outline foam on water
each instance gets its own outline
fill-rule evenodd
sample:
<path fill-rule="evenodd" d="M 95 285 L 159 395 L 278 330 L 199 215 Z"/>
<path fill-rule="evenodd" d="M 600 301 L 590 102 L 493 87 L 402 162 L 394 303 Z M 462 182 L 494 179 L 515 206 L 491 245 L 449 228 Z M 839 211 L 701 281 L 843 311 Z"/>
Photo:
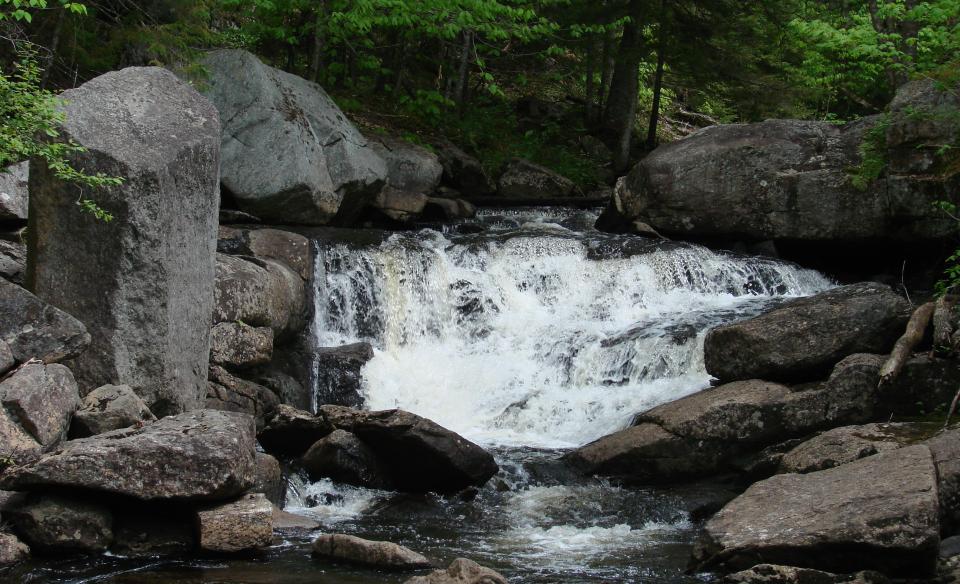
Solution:
<path fill-rule="evenodd" d="M 400 407 L 424 416 L 483 444 L 556 448 L 577 446 L 621 428 L 638 412 L 703 388 L 709 380 L 703 365 L 703 341 L 707 328 L 754 312 L 774 298 L 810 295 L 831 285 L 818 273 L 768 259 L 721 255 L 694 245 L 666 245 L 626 257 L 596 257 L 597 240 L 540 223 L 537 227 L 495 237 L 477 236 L 453 240 L 431 231 L 393 235 L 379 246 L 356 249 L 345 244 L 326 245 L 317 255 L 320 290 L 314 329 L 319 346 L 332 346 L 364 340 L 373 343 L 376 357 L 363 370 L 366 405 L 372 409 Z"/>

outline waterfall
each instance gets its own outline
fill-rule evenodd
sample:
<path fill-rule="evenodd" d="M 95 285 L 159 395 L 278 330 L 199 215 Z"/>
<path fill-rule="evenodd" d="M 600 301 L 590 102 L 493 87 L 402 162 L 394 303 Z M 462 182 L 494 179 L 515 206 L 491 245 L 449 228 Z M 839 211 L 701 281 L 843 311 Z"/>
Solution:
<path fill-rule="evenodd" d="M 637 237 L 576 233 L 542 221 L 492 235 L 448 235 L 429 230 L 391 235 L 376 246 L 320 241 L 317 256 L 317 287 L 314 332 L 317 346 L 333 346 L 367 340 L 375 347 L 375 356 L 363 370 L 365 405 L 372 409 L 401 408 L 423 415 L 481 444 L 557 448 L 577 446 L 626 426 L 637 412 L 704 388 L 710 380 L 703 363 L 703 342 L 707 329 L 755 314 L 783 299 L 814 294 L 832 285 L 818 273 L 772 259 L 717 253 L 696 245 L 652 241 Z"/>

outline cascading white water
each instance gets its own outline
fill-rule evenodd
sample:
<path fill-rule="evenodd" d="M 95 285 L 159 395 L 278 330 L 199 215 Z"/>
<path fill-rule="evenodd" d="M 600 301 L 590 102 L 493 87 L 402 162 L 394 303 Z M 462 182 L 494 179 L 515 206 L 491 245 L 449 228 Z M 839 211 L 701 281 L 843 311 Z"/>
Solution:
<path fill-rule="evenodd" d="M 577 446 L 624 427 L 637 412 L 703 388 L 709 380 L 703 365 L 703 339 L 709 327 L 754 313 L 776 298 L 809 295 L 831 286 L 820 274 L 769 259 L 721 255 L 695 245 L 653 244 L 633 255 L 597 253 L 612 240 L 598 234 L 589 237 L 539 223 L 497 236 L 446 237 L 432 231 L 392 235 L 378 246 L 358 247 L 346 244 L 322 244 L 318 254 L 315 335 L 319 347 L 369 340 L 376 354 L 363 370 L 366 405 L 372 409 L 401 408 L 420 414 L 481 444 L 554 448 Z"/>

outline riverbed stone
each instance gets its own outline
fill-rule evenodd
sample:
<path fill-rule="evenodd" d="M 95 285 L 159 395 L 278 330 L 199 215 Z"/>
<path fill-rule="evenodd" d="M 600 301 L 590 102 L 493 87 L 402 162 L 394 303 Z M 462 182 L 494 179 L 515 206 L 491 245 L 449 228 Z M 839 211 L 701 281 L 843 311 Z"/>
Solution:
<path fill-rule="evenodd" d="M 206 410 L 167 417 L 141 427 L 117 430 L 89 438 L 68 441 L 34 462 L 8 469 L 0 478 L 0 488 L 11 490 L 31 490 L 41 488 L 78 488 L 130 496 L 141 500 L 218 500 L 242 494 L 254 483 L 255 430 L 253 418 L 248 415 Z"/>
<path fill-rule="evenodd" d="M 709 520 L 694 550 L 694 564 L 697 569 L 743 570 L 764 562 L 845 573 L 860 570 L 877 570 L 891 576 L 932 576 L 935 570 L 939 545 L 939 525 L 936 471 L 929 447 L 916 445 L 876 455 L 831 469 L 805 474 L 784 474 L 756 483 Z"/>
<path fill-rule="evenodd" d="M 388 185 L 373 199 L 370 206 L 388 219 L 400 223 L 409 223 L 420 218 L 430 197 L 423 193 L 400 190 Z"/>
<path fill-rule="evenodd" d="M 257 493 L 263 493 L 273 505 L 282 506 L 286 488 L 286 483 L 280 463 L 275 457 L 263 452 L 257 452 L 255 458 L 256 471 L 251 491 Z"/>
<path fill-rule="evenodd" d="M 271 418 L 279 403 L 277 396 L 269 389 L 260 385 L 233 375 L 223 368 L 218 366 L 210 366 L 210 379 L 206 407 L 210 409 L 248 414 L 254 418 L 258 431 L 265 426 L 267 420 Z"/>
<path fill-rule="evenodd" d="M 128 385 L 105 385 L 94 390 L 85 396 L 79 409 L 74 416 L 71 426 L 71 436 L 77 438 L 87 437 L 157 420 L 143 401 Z"/>
<path fill-rule="evenodd" d="M 13 534 L 0 531 L 0 568 L 17 564 L 27 559 L 30 554 L 30 548 Z"/>
<path fill-rule="evenodd" d="M 280 229 L 268 228 L 251 229 L 220 226 L 218 237 L 218 251 L 225 254 L 257 257 L 263 259 L 271 259 L 282 262 L 298 273 L 304 281 L 311 281 L 313 273 L 313 252 L 310 240 L 301 234 Z"/>
<path fill-rule="evenodd" d="M 65 437 L 74 413 L 81 405 L 76 383 L 70 370 L 61 364 L 45 365 L 41 363 L 30 363 L 20 368 L 0 383 L 0 402 L 19 423 L 43 448 L 49 448 Z"/>
<path fill-rule="evenodd" d="M 200 536 L 199 541 L 201 549 L 211 552 L 224 553 L 234 553 L 260 551 L 271 545 L 273 532 L 272 523 L 272 506 L 263 493 L 246 494 L 236 501 L 199 510 L 197 514 L 197 522 Z"/>
<path fill-rule="evenodd" d="M 92 347 L 70 363 L 83 392 L 108 383 L 130 385 L 158 415 L 170 415 L 202 407 L 206 391 L 209 327 L 207 323 L 213 306 L 214 260 L 219 200 L 220 123 L 216 109 L 192 87 L 160 67 L 132 68 L 107 73 L 61 95 L 66 120 L 60 134 L 87 149 L 73 160 L 75 167 L 125 179 L 121 186 L 93 190 L 81 188 L 81 197 L 90 198 L 114 217 L 108 222 L 79 211 L 70 201 L 78 200 L 77 185 L 62 181 L 40 160 L 31 161 L 27 284 L 39 297 L 77 317 L 90 330 Z"/>
<path fill-rule="evenodd" d="M 218 253 L 216 257 L 216 278 L 213 323 L 241 323 L 254 327 L 270 327 L 273 331 L 275 340 L 289 337 L 299 331 L 304 323 L 305 297 L 304 282 L 292 269 L 280 262 L 249 257 L 236 257 Z"/>
<path fill-rule="evenodd" d="M 209 53 L 202 61 L 209 74 L 204 91 L 217 107 L 223 120 L 221 180 L 241 209 L 268 221 L 307 224 L 328 224 L 345 208 L 377 193 L 387 177 L 387 165 L 320 86 L 299 77 L 268 66 L 251 53 L 240 50 L 220 50 Z"/>
<path fill-rule="evenodd" d="M 862 283 L 837 288 L 813 296 L 792 301 L 763 315 L 737 323 L 715 328 L 707 334 L 704 347 L 704 357 L 708 373 L 723 381 L 751 379 L 765 379 L 775 381 L 807 381 L 827 373 L 833 365 L 846 356 L 855 353 L 887 353 L 903 331 L 910 311 L 909 304 L 884 284 Z"/>
<path fill-rule="evenodd" d="M 27 220 L 29 200 L 28 180 L 29 174 L 29 162 L 25 161 L 10 166 L 0 170 L 0 221 L 15 221 L 22 222 Z"/>
<path fill-rule="evenodd" d="M 405 584 L 507 584 L 507 579 L 493 570 L 482 566 L 468 559 L 462 558 L 456 558 L 446 570 L 437 570 L 426 575 L 413 577 L 405 582 Z"/>
<path fill-rule="evenodd" d="M 362 405 L 364 400 L 362 393 L 362 370 L 365 364 L 374 357 L 372 345 L 362 342 L 343 346 L 319 348 L 315 350 L 317 373 L 317 399 L 319 404 L 328 404 L 358 407 Z"/>
<path fill-rule="evenodd" d="M 9 346 L 16 361 L 23 362 L 35 358 L 47 363 L 52 363 L 78 356 L 87 348 L 91 339 L 84 324 L 69 314 L 43 301 L 25 289 L 0 278 L 0 338 Z"/>
<path fill-rule="evenodd" d="M 302 458 L 303 465 L 312 479 L 329 478 L 337 482 L 377 489 L 392 489 L 392 482 L 387 472 L 375 453 L 358 438 L 349 432 L 339 429 L 314 443 Z"/>
<path fill-rule="evenodd" d="M 426 557 L 405 547 L 391 542 L 366 540 L 358 537 L 344 534 L 323 534 L 314 541 L 312 554 L 316 558 L 372 566 L 383 569 L 399 571 L 416 570 L 434 566 Z"/>
<path fill-rule="evenodd" d="M 910 427 L 904 424 L 888 423 L 877 423 L 842 427 L 829 430 L 793 448 L 782 457 L 779 467 L 779 472 L 790 473 L 808 473 L 835 467 L 885 451 L 898 449 L 910 442 Z"/>
<path fill-rule="evenodd" d="M 336 428 L 325 417 L 312 414 L 285 404 L 280 404 L 276 409 L 275 413 L 258 436 L 260 442 L 266 450 L 290 456 L 300 456 L 316 442 L 333 432 Z"/>
<path fill-rule="evenodd" d="M 769 564 L 761 564 L 747 570 L 728 575 L 723 579 L 723 584 L 889 584 L 890 580 L 878 572 L 860 572 L 856 574 L 844 574 L 840 575 L 811 569 Z"/>
<path fill-rule="evenodd" d="M 523 159 L 512 159 L 507 164 L 498 181 L 498 194 L 503 197 L 527 199 L 548 198 L 559 198 L 577 196 L 582 196 L 582 191 L 570 180 L 544 167 Z"/>
<path fill-rule="evenodd" d="M 437 155 L 423 147 L 400 138 L 383 135 L 378 135 L 369 139 L 371 148 L 387 163 L 387 185 L 399 191 L 403 192 L 429 195 L 439 186 L 443 170 Z"/>
<path fill-rule="evenodd" d="M 210 335 L 210 361 L 215 364 L 234 367 L 239 369 L 252 367 L 269 363 L 272 357 L 273 345 L 273 330 L 268 327 L 255 327 L 240 323 L 232 323 L 224 322 L 213 325 Z"/>
<path fill-rule="evenodd" d="M 925 442 L 929 447 L 937 468 L 938 488 L 938 494 L 940 502 L 940 509 L 941 527 L 944 534 L 955 534 L 960 527 L 960 429 L 955 428 L 941 433 Z"/>
<path fill-rule="evenodd" d="M 396 488 L 401 491 L 451 493 L 473 486 L 481 486 L 499 470 L 493 456 L 481 447 L 430 420 L 402 410 L 364 411 L 344 407 L 327 405 L 320 408 L 320 413 L 335 427 L 352 433 L 374 452 L 392 479 Z"/>
<path fill-rule="evenodd" d="M 42 451 L 41 445 L 14 420 L 7 412 L 5 408 L 0 407 L 0 459 L 17 464 L 22 464 L 38 457 Z"/>
<path fill-rule="evenodd" d="M 17 531 L 34 550 L 96 552 L 106 550 L 113 540 L 113 515 L 105 505 L 90 501 L 57 495 L 41 495 L 18 507 L 11 517 Z"/>
<path fill-rule="evenodd" d="M 13 353 L 8 344 L 0 339 L 0 375 L 4 374 L 14 366 L 16 362 L 13 356 Z"/>
<path fill-rule="evenodd" d="M 21 286 L 23 285 L 26 268 L 26 260 L 27 256 L 26 245 L 17 241 L 12 241 L 4 239 L 0 239 L 0 277 Z"/>

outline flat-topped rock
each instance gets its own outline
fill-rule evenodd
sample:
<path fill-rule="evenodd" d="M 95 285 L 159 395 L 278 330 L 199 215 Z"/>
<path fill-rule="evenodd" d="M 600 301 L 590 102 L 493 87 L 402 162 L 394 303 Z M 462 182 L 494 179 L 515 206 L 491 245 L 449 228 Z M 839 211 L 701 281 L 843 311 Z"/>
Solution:
<path fill-rule="evenodd" d="M 434 566 L 426 557 L 403 546 L 390 542 L 368 540 L 345 534 L 326 534 L 319 537 L 313 542 L 313 557 L 400 571 L 416 570 Z"/>
<path fill-rule="evenodd" d="M 797 446 L 785 454 L 781 460 L 779 471 L 787 473 L 807 473 L 835 467 L 881 452 L 899 448 L 910 442 L 909 427 L 903 424 L 880 423 L 854 426 L 847 426 L 829 430 Z"/>
<path fill-rule="evenodd" d="M 180 500 L 219 500 L 242 494 L 253 484 L 255 469 L 255 435 L 253 418 L 243 414 L 205 410 L 168 417 L 142 427 L 117 430 L 93 437 L 69 441 L 34 462 L 8 469 L 0 478 L 0 488 L 11 490 L 29 490 L 41 488 L 78 488 L 124 495 L 145 500 L 175 499 Z"/>
<path fill-rule="evenodd" d="M 71 436 L 78 438 L 87 437 L 157 420 L 143 401 L 128 385 L 105 385 L 94 390 L 84 397 L 80 408 L 74 416 L 71 426 Z"/>

